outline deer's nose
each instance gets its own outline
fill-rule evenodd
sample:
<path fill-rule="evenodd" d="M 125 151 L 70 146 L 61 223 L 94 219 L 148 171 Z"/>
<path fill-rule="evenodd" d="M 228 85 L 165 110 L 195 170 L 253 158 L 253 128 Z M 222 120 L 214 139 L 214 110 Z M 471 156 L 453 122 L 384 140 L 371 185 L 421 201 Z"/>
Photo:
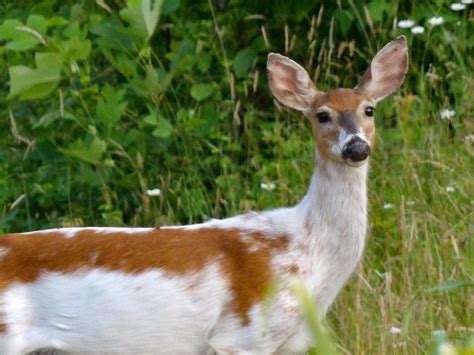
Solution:
<path fill-rule="evenodd" d="M 369 145 L 365 141 L 358 137 L 355 137 L 346 144 L 342 150 L 342 155 L 344 159 L 349 159 L 353 161 L 362 161 L 366 159 L 370 155 L 371 149 Z"/>

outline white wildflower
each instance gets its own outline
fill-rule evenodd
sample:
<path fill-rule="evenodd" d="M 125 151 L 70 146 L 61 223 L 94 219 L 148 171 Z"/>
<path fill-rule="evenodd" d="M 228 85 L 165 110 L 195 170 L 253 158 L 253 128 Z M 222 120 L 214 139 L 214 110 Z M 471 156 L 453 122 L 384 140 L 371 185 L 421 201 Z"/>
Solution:
<path fill-rule="evenodd" d="M 395 206 L 393 204 L 389 203 L 385 203 L 383 206 L 384 209 L 391 209 Z"/>
<path fill-rule="evenodd" d="M 443 109 L 445 110 L 440 111 L 441 118 L 444 120 L 445 119 L 451 119 L 451 117 L 455 116 L 456 112 L 453 110 L 447 109 Z"/>
<path fill-rule="evenodd" d="M 424 33 L 425 30 L 424 27 L 420 26 L 416 26 L 412 28 L 411 31 L 414 34 L 420 34 Z"/>
<path fill-rule="evenodd" d="M 147 190 L 146 193 L 147 195 L 152 197 L 156 196 L 160 196 L 161 192 L 162 191 L 158 188 L 154 188 L 154 189 Z"/>
<path fill-rule="evenodd" d="M 438 17 L 434 16 L 436 17 L 431 17 L 428 21 L 429 24 L 433 26 L 442 25 L 444 22 L 444 18 L 441 16 Z"/>
<path fill-rule="evenodd" d="M 452 3 L 450 6 L 451 10 L 456 11 L 461 11 L 465 9 L 466 7 L 466 5 L 462 3 Z"/>
<path fill-rule="evenodd" d="M 474 1 L 472 0 L 461 0 L 461 3 L 464 4 L 472 4 Z"/>
<path fill-rule="evenodd" d="M 389 333 L 392 334 L 401 334 L 402 332 L 402 330 L 400 328 L 393 326 L 389 329 Z"/>
<path fill-rule="evenodd" d="M 262 182 L 260 185 L 261 188 L 268 191 L 274 190 L 276 186 L 275 184 L 271 182 L 267 184 L 267 183 Z"/>
<path fill-rule="evenodd" d="M 401 28 L 409 28 L 413 27 L 415 23 L 414 21 L 409 19 L 404 19 L 406 20 L 400 20 L 398 23 L 398 27 Z"/>
<path fill-rule="evenodd" d="M 457 350 L 456 349 L 451 343 L 445 342 L 444 343 L 440 345 L 438 349 L 438 353 L 441 355 L 454 355 L 458 354 Z"/>
<path fill-rule="evenodd" d="M 446 192 L 450 193 L 455 192 L 456 189 L 455 188 L 452 184 L 448 184 L 445 189 L 446 191 Z"/>
<path fill-rule="evenodd" d="M 407 203 L 408 206 L 412 206 L 415 205 L 415 201 L 411 200 L 408 200 Z"/>
<path fill-rule="evenodd" d="M 467 143 L 469 143 L 473 144 L 474 142 L 474 134 L 470 134 L 468 135 L 464 138 Z"/>
<path fill-rule="evenodd" d="M 425 75 L 430 79 L 433 80 L 437 80 L 441 79 L 441 77 L 435 73 L 429 72 L 428 71 Z"/>

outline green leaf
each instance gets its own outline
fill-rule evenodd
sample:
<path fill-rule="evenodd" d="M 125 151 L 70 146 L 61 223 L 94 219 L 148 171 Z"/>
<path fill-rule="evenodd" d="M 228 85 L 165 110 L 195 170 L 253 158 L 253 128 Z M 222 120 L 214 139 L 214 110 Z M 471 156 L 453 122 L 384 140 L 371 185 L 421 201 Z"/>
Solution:
<path fill-rule="evenodd" d="M 149 39 L 153 34 L 155 29 L 158 23 L 159 18 L 163 1 L 164 0 L 155 0 L 155 3 L 152 5 L 150 0 L 141 0 L 141 9 L 147 30 L 148 36 Z"/>
<path fill-rule="evenodd" d="M 208 53 L 204 52 L 202 52 L 197 55 L 196 58 L 196 62 L 199 68 L 202 72 L 206 72 L 209 68 L 211 63 L 211 57 Z"/>
<path fill-rule="evenodd" d="M 74 178 L 76 181 L 91 187 L 98 187 L 102 185 L 102 181 L 101 176 L 95 169 L 88 164 L 84 162 L 80 162 L 78 171 Z"/>
<path fill-rule="evenodd" d="M 22 51 L 30 49 L 35 47 L 41 41 L 35 37 L 30 33 L 29 33 L 16 29 L 25 25 L 18 20 L 14 19 L 4 21 L 2 25 L 0 25 L 0 40 L 8 40 L 4 48 L 15 51 Z"/>
<path fill-rule="evenodd" d="M 64 25 L 68 23 L 68 20 L 60 16 L 54 16 L 47 19 L 47 27 L 55 27 Z"/>
<path fill-rule="evenodd" d="M 48 53 L 35 53 L 36 70 L 22 65 L 9 67 L 10 85 L 10 91 L 7 100 L 18 96 L 23 100 L 44 98 L 49 95 L 56 87 L 60 79 L 60 75 L 62 63 L 53 53 L 46 52 Z"/>
<path fill-rule="evenodd" d="M 151 113 L 143 118 L 143 122 L 149 125 L 156 126 L 158 124 L 156 112 L 151 112 Z"/>
<path fill-rule="evenodd" d="M 97 137 L 94 137 L 90 144 L 88 144 L 81 139 L 77 140 L 68 148 L 59 148 L 59 151 L 65 155 L 75 159 L 82 160 L 82 161 L 96 165 L 100 163 L 100 159 L 106 150 L 106 145 L 104 141 Z"/>
<path fill-rule="evenodd" d="M 192 66 L 192 60 L 190 64 L 188 57 L 194 58 L 196 51 L 196 46 L 192 41 L 187 38 L 177 43 L 172 46 L 172 51 L 166 54 L 166 58 L 171 61 L 170 65 L 170 69 L 173 71 L 178 70 L 183 64 L 189 70 Z"/>
<path fill-rule="evenodd" d="M 45 36 L 47 29 L 47 22 L 45 18 L 42 16 L 33 14 L 28 17 L 27 21 L 26 26 L 34 30 L 40 34 Z"/>
<path fill-rule="evenodd" d="M 90 31 L 100 37 L 97 43 L 100 47 L 105 48 L 109 48 L 116 49 L 120 51 L 129 51 L 134 49 L 134 43 L 132 38 L 130 34 L 126 32 L 125 28 L 110 23 L 106 23 L 95 26 Z"/>
<path fill-rule="evenodd" d="M 382 19 L 385 6 L 385 0 L 375 0 L 368 4 L 367 8 L 368 8 L 371 17 L 375 23 L 379 23 Z"/>
<path fill-rule="evenodd" d="M 180 4 L 180 0 L 163 0 L 162 11 L 163 14 L 166 15 L 171 13 L 177 10 Z"/>
<path fill-rule="evenodd" d="M 317 354 L 331 354 L 335 355 L 340 354 L 336 347 L 335 343 L 330 334 L 327 327 L 319 315 L 319 312 L 313 299 L 310 293 L 304 284 L 300 281 L 295 281 L 292 285 L 293 292 L 297 299 L 300 306 L 301 313 L 304 314 L 305 319 L 312 337 L 317 345 Z M 271 298 L 268 302 L 272 302 Z"/>
<path fill-rule="evenodd" d="M 135 77 L 137 74 L 137 62 L 133 60 L 128 57 L 123 53 L 117 53 L 113 58 L 111 61 L 112 65 L 121 73 L 126 77 L 129 78 Z M 112 56 L 113 55 L 109 52 L 110 55 L 108 57 L 109 61 Z"/>
<path fill-rule="evenodd" d="M 474 281 L 472 280 L 464 280 L 462 281 L 458 281 L 439 285 L 429 288 L 425 290 L 426 292 L 447 291 L 463 287 L 474 287 Z"/>
<path fill-rule="evenodd" d="M 129 0 L 127 3 L 127 8 L 120 10 L 120 16 L 130 25 L 130 29 L 133 35 L 143 40 L 148 40 L 153 34 L 158 22 L 162 6 L 163 0 L 155 0 L 153 4 L 151 0 Z"/>
<path fill-rule="evenodd" d="M 234 59 L 233 64 L 234 70 L 237 77 L 241 78 L 246 76 L 251 68 L 256 58 L 256 53 L 253 48 L 249 47 L 239 51 Z"/>
<path fill-rule="evenodd" d="M 201 101 L 205 99 L 211 95 L 212 91 L 212 86 L 209 84 L 197 84 L 192 86 L 191 91 L 191 95 L 195 100 L 200 101 Z"/>
<path fill-rule="evenodd" d="M 155 128 L 152 133 L 154 137 L 162 139 L 162 138 L 166 138 L 170 137 L 173 131 L 173 127 L 169 121 L 165 118 L 161 116 L 160 116 Z"/>
<path fill-rule="evenodd" d="M 345 37 L 350 30 L 352 25 L 355 21 L 356 20 L 353 14 L 347 11 L 341 11 L 336 13 L 335 17 L 337 25 L 339 29 L 343 34 Z"/>
<path fill-rule="evenodd" d="M 64 52 L 63 56 L 65 61 L 71 61 L 82 60 L 86 59 L 89 55 L 91 50 L 91 44 L 90 40 L 82 40 L 77 37 L 73 38 L 62 42 Z"/>
<path fill-rule="evenodd" d="M 99 120 L 105 127 L 108 135 L 113 127 L 116 126 L 120 119 L 127 105 L 127 102 L 123 100 L 125 89 L 118 90 L 106 84 L 102 92 L 104 99 L 99 99 L 97 103 L 96 113 Z"/>

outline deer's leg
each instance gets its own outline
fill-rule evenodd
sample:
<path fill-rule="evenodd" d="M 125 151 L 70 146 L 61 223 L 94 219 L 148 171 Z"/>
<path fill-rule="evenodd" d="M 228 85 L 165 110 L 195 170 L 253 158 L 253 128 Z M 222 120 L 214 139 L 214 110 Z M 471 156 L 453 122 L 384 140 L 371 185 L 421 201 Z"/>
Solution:
<path fill-rule="evenodd" d="M 309 348 L 314 345 L 313 340 L 304 321 L 301 321 L 299 325 L 296 327 L 296 331 L 280 346 L 276 352 L 276 354 L 282 354 L 280 355 L 291 354 L 306 354 Z"/>
<path fill-rule="evenodd" d="M 249 355 L 272 354 L 283 345 L 295 331 L 299 322 L 298 314 L 293 307 L 287 308 L 275 305 L 269 309 L 262 310 L 259 306 L 252 310 L 250 313 L 248 322 L 244 322 L 239 318 L 234 315 L 227 314 L 219 319 L 212 329 L 208 334 L 208 342 L 211 348 L 218 354 L 242 354 Z"/>

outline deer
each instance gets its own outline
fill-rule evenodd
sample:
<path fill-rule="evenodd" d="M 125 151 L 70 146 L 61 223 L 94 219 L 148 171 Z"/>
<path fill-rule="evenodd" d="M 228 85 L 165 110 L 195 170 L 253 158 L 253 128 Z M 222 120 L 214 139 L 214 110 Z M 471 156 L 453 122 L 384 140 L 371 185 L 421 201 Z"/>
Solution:
<path fill-rule="evenodd" d="M 294 206 L 244 214 L 224 219 L 214 219 L 198 224 L 152 228 L 120 228 L 94 227 L 60 228 L 0 236 L 0 354 L 12 355 L 50 349 L 66 352 L 194 354 L 287 354 L 307 351 L 314 344 L 298 302 L 287 280 L 301 280 L 317 306 L 319 316 L 323 317 L 339 292 L 361 260 L 367 232 L 367 186 L 369 163 L 375 135 L 375 104 L 399 89 L 405 78 L 408 67 L 408 50 L 405 37 L 401 36 L 386 44 L 373 59 L 355 88 L 339 88 L 325 92 L 318 90 L 303 67 L 287 57 L 274 53 L 268 54 L 267 68 L 270 91 L 279 103 L 303 113 L 311 124 L 315 143 L 315 166 L 306 195 Z M 268 286 L 277 284 L 275 294 L 267 301 Z"/>

